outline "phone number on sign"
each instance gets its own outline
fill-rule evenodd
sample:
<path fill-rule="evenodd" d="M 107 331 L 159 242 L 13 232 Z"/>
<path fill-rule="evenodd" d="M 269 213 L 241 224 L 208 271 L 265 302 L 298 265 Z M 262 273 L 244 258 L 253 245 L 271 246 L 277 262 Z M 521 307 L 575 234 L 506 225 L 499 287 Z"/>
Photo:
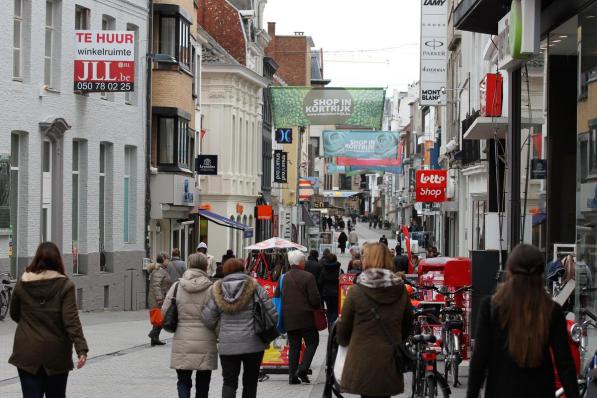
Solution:
<path fill-rule="evenodd" d="M 126 82 L 74 82 L 74 91 L 85 92 L 127 92 L 134 91 L 134 83 Z"/>

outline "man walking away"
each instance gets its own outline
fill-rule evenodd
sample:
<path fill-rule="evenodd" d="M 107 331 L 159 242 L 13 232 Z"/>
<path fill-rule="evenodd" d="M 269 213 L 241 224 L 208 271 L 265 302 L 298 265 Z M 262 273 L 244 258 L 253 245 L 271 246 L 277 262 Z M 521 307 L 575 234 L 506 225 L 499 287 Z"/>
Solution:
<path fill-rule="evenodd" d="M 322 226 L 322 229 L 325 233 L 327 226 L 327 219 L 325 215 L 322 218 L 321 222 Z"/>
<path fill-rule="evenodd" d="M 274 296 L 282 298 L 282 307 L 284 322 L 288 337 L 290 347 L 289 356 L 289 384 L 309 383 L 310 381 L 307 374 L 319 343 L 319 334 L 315 326 L 313 310 L 320 308 L 321 300 L 316 281 L 312 274 L 305 271 L 305 258 L 302 252 L 296 250 L 288 252 L 288 258 L 291 269 L 284 276 L 282 292 L 277 286 Z M 306 346 L 301 363 L 299 363 L 302 339 Z"/>
<path fill-rule="evenodd" d="M 165 297 L 172 284 L 169 274 L 167 270 L 169 261 L 167 253 L 160 253 L 156 259 L 156 267 L 150 275 L 148 301 L 148 305 L 150 309 L 161 308 Z M 148 336 L 151 338 L 151 346 L 164 345 L 165 343 L 159 340 L 159 336 L 163 327 L 154 325 Z"/>
<path fill-rule="evenodd" d="M 327 222 L 328 228 L 331 232 L 332 230 L 333 224 L 334 222 L 331 215 L 327 218 Z"/>
<path fill-rule="evenodd" d="M 186 265 L 185 261 L 181 260 L 180 255 L 180 251 L 177 247 L 172 250 L 172 258 L 169 265 L 167 269 L 170 276 L 172 283 L 180 279 L 186 270 Z"/>
<path fill-rule="evenodd" d="M 340 249 L 342 254 L 345 253 L 346 245 L 348 238 L 345 232 L 343 231 L 341 231 L 339 236 L 338 239 L 338 246 Z"/>
<path fill-rule="evenodd" d="M 322 270 L 322 266 L 319 262 L 319 255 L 317 250 L 311 250 L 305 266 L 305 271 L 306 271 L 310 273 L 314 276 L 317 281 Z"/>
<path fill-rule="evenodd" d="M 341 266 L 337 259 L 336 255 L 330 253 L 318 279 L 319 292 L 320 291 L 325 303 L 328 321 L 328 327 L 331 327 L 338 317 L 338 307 L 339 279 Z"/>
<path fill-rule="evenodd" d="M 217 269 L 217 266 L 212 255 L 209 255 L 207 252 L 208 248 L 206 243 L 204 242 L 200 242 L 197 248 L 197 252 L 201 253 L 206 255 L 208 259 L 208 264 L 207 273 L 209 277 L 214 277 L 216 273 Z"/>
<path fill-rule="evenodd" d="M 393 259 L 394 272 L 402 272 L 406 274 L 408 273 L 408 257 L 404 255 L 403 254 L 401 246 L 397 246 L 396 249 L 396 254 Z"/>
<path fill-rule="evenodd" d="M 379 240 L 379 242 L 384 244 L 387 248 L 388 246 L 388 241 L 385 235 L 385 233 Z"/>
<path fill-rule="evenodd" d="M 358 245 L 359 237 L 357 232 L 355 231 L 357 230 L 351 230 L 349 233 L 349 241 L 351 248 L 352 246 L 356 246 Z"/>

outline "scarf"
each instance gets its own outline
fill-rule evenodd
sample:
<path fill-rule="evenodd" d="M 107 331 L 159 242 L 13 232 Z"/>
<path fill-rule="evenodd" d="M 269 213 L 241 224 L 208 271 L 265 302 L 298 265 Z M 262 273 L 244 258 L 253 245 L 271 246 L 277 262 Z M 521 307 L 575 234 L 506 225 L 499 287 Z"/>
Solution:
<path fill-rule="evenodd" d="M 376 288 L 389 287 L 399 285 L 404 282 L 393 273 L 389 270 L 382 268 L 368 268 L 359 275 L 357 279 L 357 283 L 370 288 Z"/>

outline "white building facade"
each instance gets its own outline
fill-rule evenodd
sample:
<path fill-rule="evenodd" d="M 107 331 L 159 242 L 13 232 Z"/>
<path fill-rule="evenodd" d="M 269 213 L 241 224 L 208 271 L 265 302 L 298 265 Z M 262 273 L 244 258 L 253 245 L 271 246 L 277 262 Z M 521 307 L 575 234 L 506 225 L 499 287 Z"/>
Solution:
<path fill-rule="evenodd" d="M 79 307 L 85 310 L 104 309 L 136 309 L 145 307 L 142 261 L 144 257 L 145 137 L 145 60 L 147 37 L 147 2 L 142 0 L 113 3 L 88 0 L 10 0 L 11 5 L 0 8 L 0 26 L 5 40 L 0 42 L 0 53 L 7 55 L 0 67 L 0 90 L 3 94 L 0 137 L 0 155 L 10 159 L 10 182 L 1 185 L 0 197 L 5 197 L 8 187 L 10 227 L 0 229 L 0 272 L 9 272 L 14 276 L 20 275 L 29 264 L 40 242 L 51 241 L 57 244 L 63 252 L 66 271 L 76 284 Z M 135 32 L 135 91 L 131 93 L 95 93 L 84 95 L 73 92 L 74 29 L 91 30 L 127 30 Z"/>

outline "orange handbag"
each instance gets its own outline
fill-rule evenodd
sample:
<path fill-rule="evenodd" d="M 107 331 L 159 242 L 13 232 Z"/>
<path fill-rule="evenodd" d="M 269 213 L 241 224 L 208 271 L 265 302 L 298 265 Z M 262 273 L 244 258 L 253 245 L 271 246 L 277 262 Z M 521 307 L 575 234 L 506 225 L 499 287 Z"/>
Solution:
<path fill-rule="evenodd" d="M 156 327 L 162 327 L 163 325 L 163 316 L 161 310 L 161 308 L 151 308 L 149 312 L 151 324 Z"/>

